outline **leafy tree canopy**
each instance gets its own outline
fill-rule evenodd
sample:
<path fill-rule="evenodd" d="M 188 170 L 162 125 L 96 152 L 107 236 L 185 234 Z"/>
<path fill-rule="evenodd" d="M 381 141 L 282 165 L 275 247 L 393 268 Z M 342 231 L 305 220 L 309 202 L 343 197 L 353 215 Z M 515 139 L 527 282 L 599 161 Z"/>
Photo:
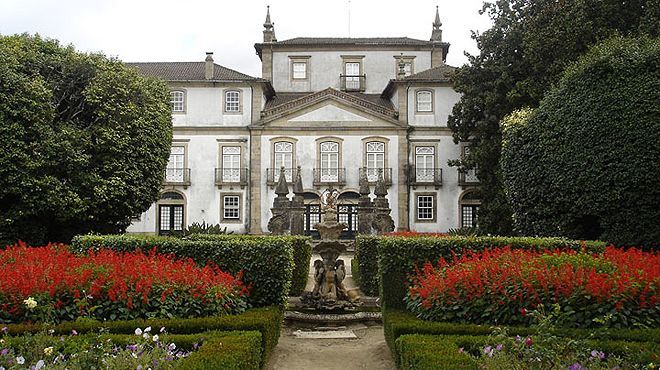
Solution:
<path fill-rule="evenodd" d="M 660 186 L 660 120 L 660 39 L 615 37 L 598 45 L 568 69 L 556 88 L 551 90 L 535 110 L 529 109 L 515 112 L 505 118 L 502 164 L 503 177 L 515 216 L 516 228 L 523 233 L 533 235 L 560 235 L 572 238 L 589 239 L 599 238 L 622 244 L 649 246 L 660 242 Z"/>
<path fill-rule="evenodd" d="M 119 61 L 96 54 L 77 53 L 72 46 L 63 47 L 56 41 L 26 34 L 0 37 L 0 136 L 4 139 L 0 156 L 0 243 L 12 243 L 19 239 L 35 243 L 50 241 L 67 241 L 75 234 L 93 231 L 110 233 L 123 231 L 133 217 L 146 210 L 158 196 L 169 151 L 172 133 L 168 87 L 161 81 L 145 78 Z"/>
<path fill-rule="evenodd" d="M 493 27 L 481 34 L 473 34 L 481 53 L 475 56 L 468 55 L 469 64 L 458 69 L 454 79 L 456 89 L 462 96 L 449 119 L 449 125 L 454 132 L 455 141 L 471 141 L 474 146 L 467 159 L 451 163 L 467 168 L 476 167 L 482 186 L 482 205 L 479 216 L 480 227 L 491 233 L 506 234 L 511 232 L 512 224 L 511 212 L 503 191 L 499 164 L 501 145 L 500 121 L 506 115 L 521 107 L 536 107 L 548 89 L 557 82 L 566 66 L 587 51 L 590 46 L 615 34 L 628 35 L 647 34 L 658 37 L 660 24 L 660 0 L 498 0 L 491 3 L 486 3 L 483 10 L 493 21 Z"/>

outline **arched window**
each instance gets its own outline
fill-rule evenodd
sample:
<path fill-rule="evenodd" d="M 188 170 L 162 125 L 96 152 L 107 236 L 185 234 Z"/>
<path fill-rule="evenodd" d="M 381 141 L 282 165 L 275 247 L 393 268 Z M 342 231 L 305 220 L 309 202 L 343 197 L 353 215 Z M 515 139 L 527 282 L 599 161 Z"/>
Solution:
<path fill-rule="evenodd" d="M 280 141 L 274 143 L 274 172 L 275 176 L 274 179 L 276 182 L 279 177 L 280 170 L 283 166 L 285 170 L 286 181 L 292 181 L 293 159 L 293 143 L 286 141 Z"/>
<path fill-rule="evenodd" d="M 416 92 L 416 112 L 433 112 L 433 95 L 432 91 L 428 90 L 420 90 Z"/>
<path fill-rule="evenodd" d="M 478 227 L 478 214 L 481 202 L 481 196 L 478 190 L 471 190 L 464 192 L 460 199 L 459 205 L 460 223 L 460 227 Z"/>
<path fill-rule="evenodd" d="M 176 90 L 175 91 L 171 91 L 171 102 L 170 100 L 172 112 L 184 112 L 185 110 L 185 95 L 184 91 Z"/>
<path fill-rule="evenodd" d="M 369 182 L 374 182 L 378 180 L 379 172 L 378 170 L 384 170 L 385 164 L 385 143 L 378 141 L 372 141 L 366 143 L 366 157 L 367 177 Z"/>
<path fill-rule="evenodd" d="M 435 173 L 434 169 L 435 163 L 435 146 L 416 146 L 415 149 L 415 182 L 433 182 Z"/>
<path fill-rule="evenodd" d="M 162 194 L 159 202 L 158 203 L 158 235 L 165 235 L 178 234 L 183 231 L 185 218 L 184 217 L 185 201 L 183 196 L 179 193 L 170 191 Z"/>
<path fill-rule="evenodd" d="M 339 145 L 337 142 L 327 141 L 320 143 L 320 165 L 321 175 L 320 182 L 337 182 L 339 175 Z"/>

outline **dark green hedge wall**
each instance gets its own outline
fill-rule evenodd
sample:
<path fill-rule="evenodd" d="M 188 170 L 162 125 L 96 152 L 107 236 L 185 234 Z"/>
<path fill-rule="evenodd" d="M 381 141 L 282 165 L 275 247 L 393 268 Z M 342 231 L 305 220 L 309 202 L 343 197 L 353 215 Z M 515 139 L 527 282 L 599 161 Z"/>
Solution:
<path fill-rule="evenodd" d="M 660 244 L 660 193 L 660 117 L 660 39 L 632 39 L 616 37 L 599 44 L 566 70 L 558 86 L 545 95 L 538 109 L 518 112 L 505 119 L 502 155 L 502 172 L 508 198 L 515 214 L 515 225 L 518 231 L 527 235 L 561 235 L 572 238 L 590 238 L 607 240 L 617 244 L 650 247 Z"/>

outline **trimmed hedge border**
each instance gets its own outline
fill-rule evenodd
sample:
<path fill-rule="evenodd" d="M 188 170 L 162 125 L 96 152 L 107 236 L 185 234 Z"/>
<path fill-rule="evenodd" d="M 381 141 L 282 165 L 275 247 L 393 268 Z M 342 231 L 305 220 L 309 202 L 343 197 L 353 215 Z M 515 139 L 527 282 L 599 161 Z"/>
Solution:
<path fill-rule="evenodd" d="M 110 334 L 133 334 L 136 328 L 143 328 L 149 326 L 156 328 L 165 327 L 169 334 L 197 334 L 209 331 L 258 331 L 260 335 L 260 345 L 261 365 L 265 363 L 279 339 L 283 314 L 282 308 L 278 306 L 251 309 L 239 315 L 233 315 L 185 319 L 158 319 L 119 321 L 98 321 L 85 319 L 69 322 L 64 322 L 56 325 L 40 324 L 7 324 L 7 333 L 12 336 L 39 332 L 45 329 L 52 329 L 56 335 L 68 335 L 75 329 L 79 334 L 95 332 L 102 328 L 106 329 Z"/>
<path fill-rule="evenodd" d="M 429 348 L 428 353 L 408 355 L 404 356 L 420 356 L 414 360 L 405 360 L 410 364 L 421 363 L 425 363 L 427 357 L 439 361 L 434 357 L 433 352 L 443 352 L 438 350 L 438 345 L 443 346 L 449 345 L 444 342 L 440 344 L 428 342 L 439 341 L 441 337 L 450 338 L 465 338 L 468 342 L 477 338 L 485 338 L 492 333 L 492 327 L 484 325 L 424 321 L 405 311 L 393 309 L 383 310 L 383 319 L 385 338 L 394 359 L 405 369 L 402 348 L 415 348 L 414 344 L 408 344 L 404 347 L 399 342 L 400 338 L 415 335 L 425 337 L 417 346 L 424 352 L 421 348 Z M 599 336 L 600 340 L 596 341 L 601 348 L 610 352 L 621 352 L 622 345 L 652 354 L 658 352 L 658 345 L 660 338 L 660 328 L 652 329 L 609 329 Z M 583 329 L 561 328 L 553 331 L 554 335 L 579 339 L 589 339 L 594 329 Z M 537 329 L 526 327 L 508 326 L 509 334 L 525 336 L 535 334 Z M 460 341 L 457 347 L 469 347 Z M 453 361 L 454 357 L 448 356 L 447 361 Z M 425 370 L 428 367 L 413 367 Z M 437 362 L 428 362 L 435 365 L 437 369 Z M 443 366 L 443 368 L 453 368 L 453 366 Z"/>
<path fill-rule="evenodd" d="M 291 284 L 294 265 L 293 240 L 286 237 L 232 237 L 212 238 L 208 240 L 196 240 L 162 236 L 126 235 L 86 235 L 74 237 L 70 246 L 71 250 L 78 253 L 105 248 L 125 252 L 140 250 L 147 252 L 154 248 L 161 253 L 170 253 L 182 258 L 190 258 L 200 265 L 204 265 L 211 261 L 218 265 L 221 270 L 234 274 L 243 272 L 243 282 L 252 288 L 247 302 L 256 308 L 273 305 L 282 305 L 286 303 Z"/>
<path fill-rule="evenodd" d="M 585 249 L 590 252 L 602 252 L 608 244 L 600 241 L 581 241 L 558 238 L 504 237 L 477 236 L 433 237 L 387 237 L 359 236 L 356 241 L 356 256 L 360 264 L 361 288 L 365 294 L 374 294 L 376 289 L 380 286 L 380 296 L 382 300 L 383 307 L 404 308 L 403 299 L 406 293 L 405 283 L 409 274 L 414 272 L 415 266 L 422 267 L 425 262 L 437 263 L 441 256 L 449 261 L 456 255 L 459 256 L 466 252 L 475 252 L 490 248 L 503 247 L 508 246 L 513 249 L 522 249 L 539 251 L 548 249 L 575 250 Z"/>
<path fill-rule="evenodd" d="M 293 248 L 294 267 L 292 275 L 292 281 L 288 296 L 299 296 L 304 291 L 310 270 L 310 261 L 312 253 L 312 248 L 310 243 L 311 237 L 289 235 L 291 236 L 278 236 L 276 237 L 290 242 Z M 273 238 L 274 236 L 231 234 L 193 234 L 183 238 L 190 240 L 203 240 L 207 241 L 220 240 L 244 239 L 265 238 L 263 239 Z"/>

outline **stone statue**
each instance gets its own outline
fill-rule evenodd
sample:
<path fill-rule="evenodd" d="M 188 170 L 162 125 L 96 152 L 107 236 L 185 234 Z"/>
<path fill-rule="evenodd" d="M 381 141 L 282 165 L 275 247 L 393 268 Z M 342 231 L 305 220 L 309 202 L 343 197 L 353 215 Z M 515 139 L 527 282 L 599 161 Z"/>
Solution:
<path fill-rule="evenodd" d="M 337 211 L 337 202 L 339 195 L 339 190 L 331 188 L 326 190 L 325 190 L 321 196 L 321 203 L 323 212 L 328 210 L 328 209 Z"/>
<path fill-rule="evenodd" d="M 322 287 L 325 281 L 325 269 L 323 261 L 320 259 L 315 260 L 313 265 L 314 267 L 314 287 L 312 292 L 313 296 L 320 296 L 321 294 Z"/>

